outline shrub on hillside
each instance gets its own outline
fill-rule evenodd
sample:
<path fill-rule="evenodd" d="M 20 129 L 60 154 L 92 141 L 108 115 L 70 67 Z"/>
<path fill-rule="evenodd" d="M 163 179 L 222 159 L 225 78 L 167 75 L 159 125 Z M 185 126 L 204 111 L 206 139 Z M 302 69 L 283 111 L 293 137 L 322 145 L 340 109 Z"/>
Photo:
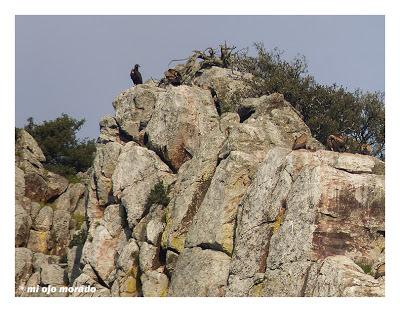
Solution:
<path fill-rule="evenodd" d="M 154 204 L 158 204 L 163 206 L 167 206 L 169 203 L 170 199 L 168 196 L 168 190 L 166 186 L 164 186 L 163 181 L 158 181 L 154 186 L 150 192 L 147 199 L 145 206 L 146 210 L 147 210 Z"/>
<path fill-rule="evenodd" d="M 44 166 L 47 170 L 69 177 L 73 177 L 78 172 L 87 170 L 91 165 L 93 161 L 96 149 L 94 140 L 84 139 L 79 139 L 75 136 L 84 123 L 84 119 L 78 120 L 71 117 L 66 114 L 60 116 L 53 120 L 43 122 L 39 124 L 35 123 L 32 117 L 28 119 L 25 128 L 37 142 L 46 158 Z"/>
<path fill-rule="evenodd" d="M 287 101 L 291 103 L 302 115 L 305 122 L 309 127 L 312 133 L 320 142 L 325 143 L 329 134 L 345 134 L 349 139 L 349 148 L 351 152 L 357 152 L 361 144 L 369 144 L 372 148 L 372 154 L 383 159 L 385 154 L 385 119 L 384 96 L 382 92 L 365 92 L 358 90 L 351 92 L 340 86 L 334 84 L 330 86 L 320 84 L 316 82 L 313 76 L 308 73 L 307 64 L 303 56 L 295 57 L 292 61 L 288 61 L 283 58 L 283 52 L 276 49 L 267 51 L 262 43 L 255 43 L 256 56 L 250 56 L 248 51 L 235 54 L 234 67 L 238 70 L 251 73 L 253 77 L 245 81 L 250 85 L 248 93 L 241 96 L 252 97 L 257 97 L 270 94 L 275 92 L 282 93 Z"/>

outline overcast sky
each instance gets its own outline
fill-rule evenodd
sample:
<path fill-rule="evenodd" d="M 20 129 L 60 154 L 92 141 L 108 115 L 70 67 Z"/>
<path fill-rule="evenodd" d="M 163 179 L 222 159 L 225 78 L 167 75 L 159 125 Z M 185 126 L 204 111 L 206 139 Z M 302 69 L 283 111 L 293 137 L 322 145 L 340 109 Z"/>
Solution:
<path fill-rule="evenodd" d="M 131 86 L 130 69 L 138 62 L 144 79 L 161 77 L 171 59 L 186 58 L 194 49 L 203 49 L 210 46 L 216 47 L 225 40 L 239 48 L 249 47 L 255 42 L 264 42 L 267 49 L 275 47 L 285 50 L 285 56 L 289 59 L 299 53 L 305 55 L 311 72 L 318 82 L 330 84 L 335 82 L 353 90 L 357 88 L 372 91 L 384 91 L 384 16 L 379 16 L 16 16 L 16 127 L 22 127 L 30 115 L 37 121 L 53 119 L 64 112 L 78 118 L 84 118 L 88 121 L 79 133 L 80 137 L 97 137 L 99 132 L 98 122 L 103 115 L 114 114 L 112 100 L 122 91 Z"/>

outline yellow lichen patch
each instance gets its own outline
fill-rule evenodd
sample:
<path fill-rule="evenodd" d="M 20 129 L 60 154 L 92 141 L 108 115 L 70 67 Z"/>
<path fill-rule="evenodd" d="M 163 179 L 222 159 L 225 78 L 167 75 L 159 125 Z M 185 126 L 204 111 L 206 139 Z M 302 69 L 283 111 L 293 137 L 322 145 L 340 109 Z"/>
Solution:
<path fill-rule="evenodd" d="M 168 284 L 164 285 L 160 285 L 162 286 L 158 294 L 158 297 L 167 297 L 168 293 Z M 166 287 L 163 287 L 164 286 Z"/>
<path fill-rule="evenodd" d="M 126 279 L 125 284 L 125 286 L 126 292 L 131 293 L 135 293 L 137 290 L 137 286 L 136 279 L 134 277 L 130 276 Z"/>
<path fill-rule="evenodd" d="M 50 238 L 49 237 L 49 232 L 41 231 L 37 231 L 31 230 L 30 232 L 30 236 L 28 241 L 27 248 L 30 249 L 35 252 L 38 252 L 46 254 L 48 253 L 48 242 Z"/>
<path fill-rule="evenodd" d="M 286 209 L 285 208 L 281 208 L 279 212 L 273 225 L 273 233 L 275 234 L 280 228 L 283 222 Z"/>
<path fill-rule="evenodd" d="M 263 285 L 262 283 L 258 284 L 257 284 L 252 287 L 249 292 L 249 296 L 252 297 L 262 297 Z"/>
<path fill-rule="evenodd" d="M 234 228 L 233 223 L 227 223 L 229 224 L 224 224 L 222 227 L 223 238 L 222 239 L 222 245 L 223 251 L 227 253 L 228 255 L 232 255 L 233 249 L 233 234 Z"/>
<path fill-rule="evenodd" d="M 185 237 L 184 235 L 180 235 L 171 238 L 170 241 L 169 247 L 173 248 L 174 249 L 179 252 L 182 252 L 184 248 L 185 241 Z"/>
<path fill-rule="evenodd" d="M 48 232 L 38 232 L 38 248 L 41 252 L 46 253 L 47 251 L 48 243 L 47 245 L 48 236 Z"/>
<path fill-rule="evenodd" d="M 159 297 L 166 297 L 168 293 L 168 287 L 164 287 L 166 288 L 163 288 L 160 290 Z"/>

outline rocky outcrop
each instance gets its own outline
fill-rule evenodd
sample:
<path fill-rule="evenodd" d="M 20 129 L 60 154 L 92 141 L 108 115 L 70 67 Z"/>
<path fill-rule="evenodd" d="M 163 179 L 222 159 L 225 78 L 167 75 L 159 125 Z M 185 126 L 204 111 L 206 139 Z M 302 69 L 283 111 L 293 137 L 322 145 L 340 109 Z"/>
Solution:
<path fill-rule="evenodd" d="M 307 273 L 314 262 L 335 255 L 344 255 L 355 262 L 372 265 L 380 255 L 384 247 L 384 180 L 384 176 L 374 173 L 377 160 L 371 157 L 320 151 L 313 153 L 306 151 L 292 151 L 287 149 L 275 148 L 269 152 L 259 169 L 245 199 L 241 204 L 241 209 L 238 224 L 229 284 L 229 295 L 247 295 L 256 282 L 253 277 L 265 279 L 270 286 L 265 295 L 277 296 L 282 294 L 282 289 L 290 285 L 291 291 L 285 295 L 301 296 L 303 289 L 307 283 Z M 270 281 L 280 280 L 286 284 L 278 287 Z"/>
<path fill-rule="evenodd" d="M 143 147 L 136 145 L 132 142 L 125 145 L 121 154 L 118 158 L 118 162 L 112 177 L 114 197 L 121 202 L 126 211 L 128 224 L 132 228 L 139 222 L 146 212 L 146 200 L 153 186 L 159 181 L 164 181 L 168 187 L 175 179 L 169 167 L 152 151 Z"/>
<path fill-rule="evenodd" d="M 94 163 L 86 175 L 85 182 L 73 184 L 53 183 L 40 164 L 43 159 L 35 146 L 28 148 L 30 139 L 25 133 L 20 150 L 29 150 L 17 161 L 16 178 L 16 239 L 18 266 L 17 286 L 39 283 L 82 287 L 90 284 L 96 292 L 74 293 L 69 296 L 383 296 L 385 272 L 384 162 L 370 156 L 328 151 L 315 139 L 297 111 L 278 93 L 258 98 L 246 98 L 246 80 L 252 77 L 224 68 L 212 67 L 199 70 L 191 82 L 178 86 L 160 84 L 150 81 L 122 92 L 114 101 L 115 115 L 102 118 Z M 39 254 L 48 258 L 40 265 L 32 263 Z M 300 137 L 308 142 L 293 149 L 293 143 Z M 31 186 L 33 179 L 39 188 L 35 189 Z"/>
<path fill-rule="evenodd" d="M 24 182 L 25 196 L 35 201 L 44 203 L 55 198 L 63 193 L 66 189 L 68 185 L 67 179 L 57 174 L 48 171 L 43 167 L 42 162 L 45 161 L 45 157 L 42 152 L 37 143 L 29 133 L 23 129 L 18 130 L 18 136 L 16 144 L 16 166 L 24 172 Z M 15 175 L 19 175 L 21 176 L 20 172 Z M 20 177 L 18 181 L 22 181 Z M 20 186 L 18 190 L 22 190 Z"/>
<path fill-rule="evenodd" d="M 49 285 L 61 287 L 69 285 L 69 277 L 74 268 L 67 268 L 63 259 L 66 258 L 72 245 L 83 245 L 84 241 L 74 240 L 75 235 L 82 229 L 86 212 L 86 186 L 82 183 L 68 183 L 67 179 L 57 174 L 47 171 L 42 164 L 45 158 L 36 141 L 24 130 L 20 130 L 17 134 L 16 148 L 15 187 L 15 235 L 16 257 L 16 268 L 15 283 L 16 295 L 23 296 L 45 296 L 40 292 L 28 292 L 28 287 L 34 288 Z M 54 292 L 50 296 L 64 296 L 68 293 Z M 76 259 L 79 267 L 80 257 L 78 252 Z"/>

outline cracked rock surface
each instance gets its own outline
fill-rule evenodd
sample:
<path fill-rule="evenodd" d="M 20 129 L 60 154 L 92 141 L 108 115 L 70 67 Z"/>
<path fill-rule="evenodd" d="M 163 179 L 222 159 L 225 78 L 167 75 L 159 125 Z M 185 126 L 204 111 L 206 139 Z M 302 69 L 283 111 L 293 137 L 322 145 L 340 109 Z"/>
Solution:
<path fill-rule="evenodd" d="M 52 284 L 78 287 L 89 285 L 97 290 L 93 293 L 73 293 L 68 296 L 158 296 L 384 296 L 385 264 L 385 211 L 384 162 L 370 156 L 327 151 L 321 143 L 312 138 L 310 130 L 293 107 L 279 94 L 243 99 L 234 98 L 235 90 L 245 88 L 239 75 L 218 67 L 202 70 L 190 85 L 159 87 L 150 81 L 122 92 L 113 102 L 115 115 L 101 118 L 95 161 L 80 183 L 71 184 L 62 177 L 45 171 L 41 163 L 45 158 L 33 138 L 23 131 L 16 145 L 20 156 L 16 161 L 16 296 L 32 296 L 21 289 L 26 286 Z M 306 134 L 313 149 L 292 150 L 293 141 L 301 134 Z M 215 96 L 225 107 L 233 104 L 237 111 L 221 113 L 216 105 Z"/>

